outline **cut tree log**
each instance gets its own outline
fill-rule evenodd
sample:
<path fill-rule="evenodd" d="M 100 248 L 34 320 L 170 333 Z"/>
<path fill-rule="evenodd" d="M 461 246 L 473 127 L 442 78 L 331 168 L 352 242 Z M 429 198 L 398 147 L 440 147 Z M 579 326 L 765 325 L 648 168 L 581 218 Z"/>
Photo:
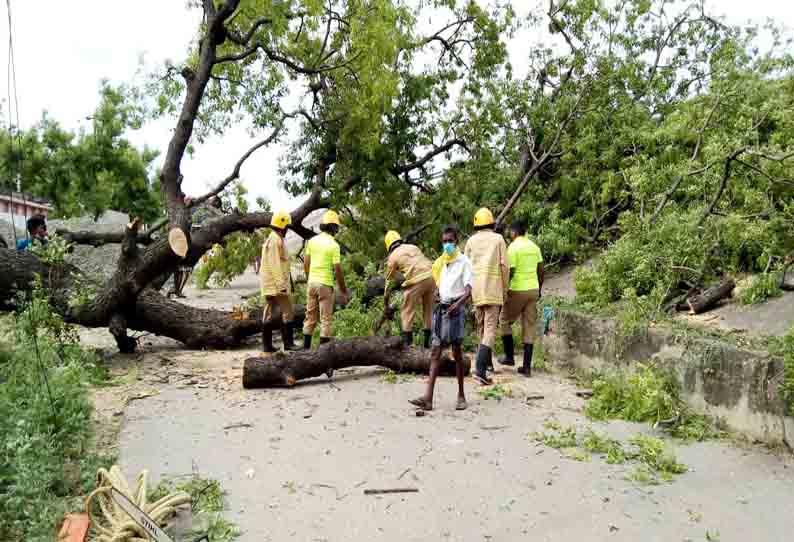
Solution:
<path fill-rule="evenodd" d="M 733 279 L 726 279 L 720 283 L 709 288 L 697 296 L 691 297 L 687 299 L 687 304 L 690 310 L 690 314 L 699 314 L 706 311 L 715 305 L 718 301 L 730 296 L 736 285 Z"/>
<path fill-rule="evenodd" d="M 428 373 L 430 364 L 430 350 L 404 346 L 400 337 L 370 337 L 337 340 L 323 345 L 316 350 L 290 352 L 286 353 L 278 352 L 268 357 L 251 357 L 244 361 L 242 380 L 244 388 L 254 388 L 294 386 L 298 381 L 324 375 L 329 368 L 336 369 L 364 366 L 379 366 L 390 369 L 398 373 Z M 442 357 L 441 375 L 455 375 L 455 363 L 451 359 Z M 470 367 L 470 360 L 464 356 L 464 372 L 469 375 Z"/>

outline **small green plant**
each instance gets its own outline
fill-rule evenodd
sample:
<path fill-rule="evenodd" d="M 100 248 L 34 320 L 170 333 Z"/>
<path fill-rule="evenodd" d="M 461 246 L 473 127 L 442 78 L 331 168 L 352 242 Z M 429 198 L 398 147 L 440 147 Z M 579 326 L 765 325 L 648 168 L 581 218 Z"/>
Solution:
<path fill-rule="evenodd" d="M 743 290 L 739 298 L 741 303 L 745 305 L 757 304 L 762 303 L 772 298 L 781 296 L 783 292 L 780 287 L 780 273 L 764 273 L 754 277 L 750 286 Z"/>
<path fill-rule="evenodd" d="M 493 399 L 500 401 L 505 397 L 512 398 L 513 394 L 512 389 L 508 386 L 504 386 L 500 384 L 496 384 L 494 385 L 478 389 L 478 393 L 486 400 Z"/>

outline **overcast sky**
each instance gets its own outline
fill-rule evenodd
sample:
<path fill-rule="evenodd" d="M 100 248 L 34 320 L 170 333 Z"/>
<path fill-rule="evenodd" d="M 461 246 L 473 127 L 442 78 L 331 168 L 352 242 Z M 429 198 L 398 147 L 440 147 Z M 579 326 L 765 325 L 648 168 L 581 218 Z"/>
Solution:
<path fill-rule="evenodd" d="M 91 127 L 85 119 L 97 106 L 100 79 L 106 78 L 115 83 L 130 81 L 138 68 L 141 57 L 152 67 L 168 59 L 181 60 L 200 20 L 198 12 L 185 10 L 185 0 L 81 0 L 74 2 L 59 0 L 11 0 L 13 21 L 20 122 L 24 129 L 38 122 L 43 110 L 67 128 Z M 198 147 L 194 158 L 184 158 L 182 166 L 185 193 L 198 195 L 211 183 L 228 174 L 237 158 L 253 143 L 243 129 L 235 129 Z M 241 175 L 252 196 L 267 196 L 276 208 L 292 209 L 294 202 L 278 185 L 277 158 L 285 150 L 279 146 L 261 150 L 244 165 Z M 768 17 L 789 28 L 794 28 L 794 2 L 787 0 L 713 0 L 709 3 L 713 12 L 725 14 L 731 24 L 750 20 L 760 21 Z M 127 135 L 134 143 L 165 151 L 174 120 L 169 119 L 150 124 Z M 531 37 L 524 34 L 516 37 L 510 44 L 511 61 L 516 66 L 521 66 Z M 4 66 L 8 58 L 7 4 L 3 1 L 0 10 L 0 57 Z M 521 17 L 540 4 L 537 0 L 513 1 L 514 8 Z M 6 101 L 8 82 L 5 67 L 0 72 L 0 100 Z M 2 103 L 3 114 L 8 116 L 8 104 Z"/>

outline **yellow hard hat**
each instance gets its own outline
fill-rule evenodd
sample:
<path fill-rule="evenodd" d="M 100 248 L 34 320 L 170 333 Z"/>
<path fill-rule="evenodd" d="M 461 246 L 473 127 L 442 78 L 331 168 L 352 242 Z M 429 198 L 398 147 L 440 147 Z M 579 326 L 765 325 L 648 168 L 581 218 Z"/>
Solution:
<path fill-rule="evenodd" d="M 487 208 L 483 207 L 478 210 L 475 214 L 474 219 L 474 226 L 479 227 L 491 225 L 495 222 L 492 212 Z"/>
<path fill-rule="evenodd" d="M 323 216 L 322 223 L 326 225 L 329 224 L 336 224 L 337 226 L 341 226 L 340 220 L 338 214 L 332 210 L 327 210 Z"/>
<path fill-rule="evenodd" d="M 401 236 L 397 231 L 391 230 L 386 233 L 385 238 L 385 243 L 387 251 L 390 249 L 394 242 L 401 240 Z"/>
<path fill-rule="evenodd" d="M 278 211 L 272 215 L 272 217 L 270 225 L 280 229 L 284 229 L 291 224 L 291 217 L 289 213 L 282 211 Z"/>

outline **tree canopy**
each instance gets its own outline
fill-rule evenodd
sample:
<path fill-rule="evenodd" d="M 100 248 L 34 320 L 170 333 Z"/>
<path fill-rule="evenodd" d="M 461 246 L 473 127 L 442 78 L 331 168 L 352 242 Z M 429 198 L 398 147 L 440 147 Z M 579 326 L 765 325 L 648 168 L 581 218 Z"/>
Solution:
<path fill-rule="evenodd" d="M 107 85 L 102 85 L 100 105 L 91 117 L 92 130 L 75 133 L 66 130 L 45 113 L 37 124 L 29 130 L 17 131 L 16 127 L 4 126 L 0 133 L 0 186 L 4 189 L 16 189 L 16 178 L 20 174 L 23 190 L 36 196 L 49 199 L 54 205 L 56 216 L 98 215 L 109 209 L 125 212 L 149 222 L 158 217 L 162 208 L 155 183 L 152 164 L 159 153 L 149 149 L 140 151 L 124 137 L 126 130 L 140 126 L 140 118 L 133 107 L 125 103 L 124 97 Z"/>

